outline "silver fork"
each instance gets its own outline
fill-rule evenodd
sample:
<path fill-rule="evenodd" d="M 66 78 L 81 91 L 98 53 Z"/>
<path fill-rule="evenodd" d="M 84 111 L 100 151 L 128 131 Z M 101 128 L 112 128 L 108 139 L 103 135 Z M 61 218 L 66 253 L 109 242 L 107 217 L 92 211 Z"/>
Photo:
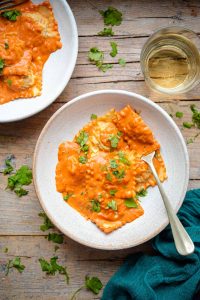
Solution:
<path fill-rule="evenodd" d="M 28 1 L 29 0 L 0 0 L 0 12 L 1 10 L 5 10 L 11 8 L 12 8 L 18 5 Z"/>
<path fill-rule="evenodd" d="M 141 158 L 141 159 L 146 162 L 149 166 L 157 183 L 158 187 L 164 203 L 168 216 L 171 227 L 174 240 L 176 248 L 179 254 L 184 255 L 188 255 L 194 252 L 194 245 L 191 239 L 178 218 L 173 209 L 168 198 L 160 181 L 154 166 L 153 163 L 153 158 L 155 154 L 155 151 Z"/>

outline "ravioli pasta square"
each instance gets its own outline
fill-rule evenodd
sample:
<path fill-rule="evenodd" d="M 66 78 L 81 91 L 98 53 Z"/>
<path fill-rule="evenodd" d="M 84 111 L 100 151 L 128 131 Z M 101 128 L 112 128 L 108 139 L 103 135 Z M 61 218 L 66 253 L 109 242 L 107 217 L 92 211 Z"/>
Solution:
<path fill-rule="evenodd" d="M 0 105 L 18 98 L 27 98 L 39 96 L 42 92 L 42 71 L 45 63 L 51 54 L 62 47 L 58 30 L 58 26 L 53 14 L 52 8 L 48 0 L 38 5 L 34 4 L 30 1 L 16 7 L 16 9 L 21 13 L 16 17 L 16 21 L 11 21 L 3 17 L 0 17 L 0 61 L 3 62 L 3 68 L 0 73 Z"/>
<path fill-rule="evenodd" d="M 144 194 L 147 188 L 151 186 L 154 187 L 156 182 L 147 164 L 140 158 L 156 150 L 156 154 L 153 161 L 159 177 L 162 182 L 167 178 L 165 165 L 160 152 L 160 146 L 154 137 L 152 131 L 144 122 L 140 115 L 128 105 L 118 112 L 113 109 L 103 116 L 92 118 L 92 121 L 83 127 L 75 137 L 73 141 L 67 141 L 59 145 L 58 154 L 58 161 L 56 169 L 56 183 L 57 191 L 61 193 L 65 201 L 87 219 L 93 221 L 104 233 L 109 233 L 129 222 L 131 222 L 143 215 L 144 211 L 139 200 L 139 195 Z"/>

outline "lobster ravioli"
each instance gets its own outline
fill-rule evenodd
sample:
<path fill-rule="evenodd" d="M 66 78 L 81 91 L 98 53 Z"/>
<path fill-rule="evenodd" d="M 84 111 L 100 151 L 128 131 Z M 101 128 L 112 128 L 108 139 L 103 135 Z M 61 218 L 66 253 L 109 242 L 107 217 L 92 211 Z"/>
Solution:
<path fill-rule="evenodd" d="M 147 164 L 140 158 L 155 150 L 156 154 L 153 161 L 159 177 L 162 182 L 167 178 L 165 165 L 160 152 L 160 146 L 154 137 L 152 131 L 144 122 L 140 115 L 128 105 L 118 112 L 113 109 L 103 116 L 99 117 L 95 115 L 90 116 L 92 120 L 79 131 L 72 141 L 67 141 L 59 145 L 58 154 L 58 161 L 56 169 L 56 183 L 57 191 L 61 193 L 65 201 L 82 215 L 96 224 L 104 233 L 109 233 L 129 222 L 131 222 L 141 216 L 144 212 L 139 200 L 139 196 L 144 196 L 148 187 L 156 185 L 156 182 Z"/>
<path fill-rule="evenodd" d="M 9 12 L 1 14 L 0 21 L 0 91 L 0 105 L 18 98 L 27 98 L 39 96 L 42 92 L 42 71 L 45 63 L 51 54 L 62 47 L 58 30 L 58 26 L 53 14 L 53 12 L 49 0 L 37 5 L 29 1 L 25 3 L 16 7 L 17 16 L 13 20 L 3 16 L 9 16 Z"/>

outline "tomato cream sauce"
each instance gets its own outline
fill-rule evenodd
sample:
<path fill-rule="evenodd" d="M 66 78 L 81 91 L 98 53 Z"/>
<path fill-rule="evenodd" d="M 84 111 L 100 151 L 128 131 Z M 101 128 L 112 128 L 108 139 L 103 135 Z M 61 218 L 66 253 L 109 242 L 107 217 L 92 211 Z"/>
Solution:
<path fill-rule="evenodd" d="M 119 112 L 112 110 L 102 117 L 93 116 L 93 120 L 86 125 L 75 137 L 73 141 L 67 141 L 59 145 L 58 154 L 58 161 L 56 169 L 56 183 L 57 191 L 61 193 L 65 201 L 82 215 L 96 224 L 100 229 L 106 233 L 111 232 L 127 223 L 132 221 L 144 214 L 144 211 L 138 199 L 138 195 L 143 192 L 150 186 L 155 186 L 156 182 L 146 163 L 141 160 L 141 156 L 149 153 L 155 150 L 156 154 L 154 160 L 154 165 L 158 173 L 160 180 L 163 181 L 167 178 L 166 173 L 165 165 L 160 153 L 160 146 L 153 136 L 151 131 L 139 115 L 128 105 Z"/>
<path fill-rule="evenodd" d="M 3 60 L 4 65 L 3 69 L 0 73 L 0 104 L 3 104 L 17 98 L 27 98 L 41 95 L 42 87 L 42 71 L 44 65 L 51 53 L 62 47 L 60 40 L 57 23 L 54 17 L 50 3 L 46 1 L 40 4 L 36 5 L 29 1 L 14 8 L 20 12 L 15 21 L 10 21 L 3 17 L 0 17 L 0 60 Z"/>

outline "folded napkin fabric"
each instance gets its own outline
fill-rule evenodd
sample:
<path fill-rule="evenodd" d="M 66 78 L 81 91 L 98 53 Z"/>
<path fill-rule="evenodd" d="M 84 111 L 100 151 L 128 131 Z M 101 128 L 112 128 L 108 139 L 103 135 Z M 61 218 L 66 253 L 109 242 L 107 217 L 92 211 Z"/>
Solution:
<path fill-rule="evenodd" d="M 192 190 L 187 193 L 181 209 L 179 211 L 178 216 L 195 244 L 195 252 L 188 256 L 183 256 L 179 255 L 175 248 L 170 226 L 168 226 L 157 236 L 152 241 L 152 245 L 156 252 L 153 256 L 140 253 L 131 255 L 127 258 L 125 262 L 107 284 L 101 300 L 185 300 L 200 299 L 200 189 L 198 190 Z"/>

